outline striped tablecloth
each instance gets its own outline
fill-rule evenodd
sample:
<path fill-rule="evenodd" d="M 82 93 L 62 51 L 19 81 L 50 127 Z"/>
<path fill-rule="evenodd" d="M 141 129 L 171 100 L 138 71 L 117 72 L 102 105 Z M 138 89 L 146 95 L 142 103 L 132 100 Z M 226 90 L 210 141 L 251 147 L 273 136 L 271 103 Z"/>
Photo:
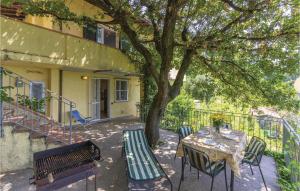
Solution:
<path fill-rule="evenodd" d="M 188 136 L 181 140 L 176 155 L 181 158 L 184 154 L 183 151 L 182 144 L 189 146 L 197 150 L 204 152 L 209 156 L 212 161 L 224 160 L 225 159 L 227 163 L 231 168 L 237 176 L 240 176 L 240 170 L 239 166 L 241 161 L 243 157 L 243 152 L 246 146 L 246 134 L 240 131 L 221 129 L 220 134 L 212 130 L 215 128 L 204 128 L 196 133 Z"/>

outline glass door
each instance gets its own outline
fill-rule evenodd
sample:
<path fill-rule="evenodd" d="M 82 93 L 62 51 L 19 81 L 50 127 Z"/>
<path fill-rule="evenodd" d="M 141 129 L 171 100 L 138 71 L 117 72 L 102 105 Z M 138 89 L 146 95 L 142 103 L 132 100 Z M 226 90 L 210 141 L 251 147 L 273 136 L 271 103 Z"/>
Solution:
<path fill-rule="evenodd" d="M 92 82 L 92 92 L 93 90 L 92 99 L 92 118 L 95 119 L 100 119 L 101 115 L 101 110 L 100 106 L 101 100 L 101 93 L 100 89 L 101 81 L 100 79 L 93 79 Z"/>
<path fill-rule="evenodd" d="M 92 100 L 91 104 L 92 108 L 92 115 L 93 119 L 106 119 L 110 117 L 109 111 L 109 80 L 105 79 L 92 79 Z"/>

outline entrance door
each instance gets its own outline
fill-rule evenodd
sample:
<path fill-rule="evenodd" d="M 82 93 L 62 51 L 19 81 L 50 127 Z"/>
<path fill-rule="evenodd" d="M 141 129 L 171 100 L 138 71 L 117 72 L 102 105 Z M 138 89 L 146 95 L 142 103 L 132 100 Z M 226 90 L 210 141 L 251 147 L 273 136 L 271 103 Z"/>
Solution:
<path fill-rule="evenodd" d="M 92 84 L 93 92 L 92 113 L 92 117 L 95 119 L 102 119 L 109 118 L 109 107 L 108 109 L 109 97 L 109 81 L 105 79 L 93 79 L 93 86 Z"/>

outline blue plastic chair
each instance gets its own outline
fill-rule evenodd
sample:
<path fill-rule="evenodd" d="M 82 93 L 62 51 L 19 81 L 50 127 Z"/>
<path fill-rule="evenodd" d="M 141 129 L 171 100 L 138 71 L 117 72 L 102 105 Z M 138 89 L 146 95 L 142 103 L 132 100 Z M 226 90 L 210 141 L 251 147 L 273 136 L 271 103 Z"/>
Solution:
<path fill-rule="evenodd" d="M 92 120 L 92 118 L 90 117 L 82 117 L 82 114 L 81 116 L 78 110 L 74 110 L 72 111 L 71 112 L 72 118 L 74 118 L 76 122 L 80 123 L 81 125 L 85 127 L 90 124 L 90 123 Z"/>

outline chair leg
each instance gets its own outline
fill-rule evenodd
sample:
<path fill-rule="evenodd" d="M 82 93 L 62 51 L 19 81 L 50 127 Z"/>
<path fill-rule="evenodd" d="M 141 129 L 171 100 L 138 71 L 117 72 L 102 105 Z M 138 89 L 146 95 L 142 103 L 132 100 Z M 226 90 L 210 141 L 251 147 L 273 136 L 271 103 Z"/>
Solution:
<path fill-rule="evenodd" d="M 252 166 L 253 165 L 249 164 L 250 165 L 250 169 L 253 176 L 254 175 L 253 171 Z"/>
<path fill-rule="evenodd" d="M 95 190 L 96 191 L 97 191 L 97 175 L 95 173 L 95 178 L 94 183 L 95 185 L 94 184 Z"/>
<path fill-rule="evenodd" d="M 181 184 L 182 180 L 182 178 L 180 178 L 180 182 L 178 187 L 178 191 L 180 191 Z"/>
<path fill-rule="evenodd" d="M 200 177 L 199 176 L 199 169 L 198 172 L 198 181 Z"/>
<path fill-rule="evenodd" d="M 121 157 L 122 159 L 125 155 L 125 150 L 124 146 L 122 146 Z"/>
<path fill-rule="evenodd" d="M 211 187 L 210 191 L 214 190 L 213 189 L 214 177 L 215 176 L 212 176 Z"/>
<path fill-rule="evenodd" d="M 261 168 L 259 164 L 258 166 L 263 180 L 264 185 L 266 189 L 266 191 L 268 190 L 267 187 L 263 174 Z"/>
<path fill-rule="evenodd" d="M 176 152 L 174 156 L 174 162 L 176 159 L 176 155 L 178 150 L 179 144 L 179 142 L 176 149 Z"/>
<path fill-rule="evenodd" d="M 224 172 L 225 179 L 226 191 L 228 191 L 227 177 L 226 169 L 226 165 L 225 167 Z"/>
<path fill-rule="evenodd" d="M 184 176 L 185 162 L 185 158 L 182 158 L 182 175 L 181 179 L 184 180 Z"/>
<path fill-rule="evenodd" d="M 88 185 L 88 176 L 86 176 L 86 191 L 87 191 L 88 187 L 87 189 Z"/>
<path fill-rule="evenodd" d="M 184 157 L 182 157 L 182 169 L 181 173 L 180 182 L 178 187 L 178 191 L 180 190 L 181 184 L 184 179 L 184 172 L 185 164 Z"/>

